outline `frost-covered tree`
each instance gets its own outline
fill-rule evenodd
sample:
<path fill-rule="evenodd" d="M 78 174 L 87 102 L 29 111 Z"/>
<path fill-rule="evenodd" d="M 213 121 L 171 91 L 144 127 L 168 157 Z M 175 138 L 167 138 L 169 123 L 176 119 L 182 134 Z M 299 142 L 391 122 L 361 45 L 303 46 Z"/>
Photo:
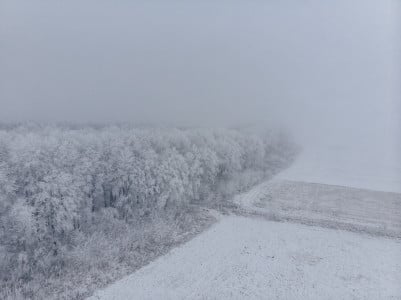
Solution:
<path fill-rule="evenodd" d="M 11 282 L 29 282 L 34 275 L 49 276 L 60 271 L 68 258 L 68 254 L 90 237 L 99 235 L 99 231 L 110 239 L 119 233 L 117 229 L 126 226 L 145 226 L 146 222 L 164 215 L 174 218 L 192 204 L 220 203 L 234 192 L 269 175 L 288 164 L 296 152 L 286 135 L 273 132 L 263 135 L 228 129 L 210 129 L 136 128 L 129 126 L 90 127 L 46 126 L 33 124 L 5 127 L 0 130 L 0 287 L 10 283 L 10 277 L 3 274 L 12 274 Z"/>

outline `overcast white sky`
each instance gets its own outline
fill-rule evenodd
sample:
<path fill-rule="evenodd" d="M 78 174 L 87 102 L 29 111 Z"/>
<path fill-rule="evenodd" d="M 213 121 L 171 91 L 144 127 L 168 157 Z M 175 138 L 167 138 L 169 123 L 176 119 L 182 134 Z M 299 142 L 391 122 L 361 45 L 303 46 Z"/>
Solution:
<path fill-rule="evenodd" d="M 93 121 L 174 122 L 180 124 L 209 125 L 229 125 L 238 123 L 278 121 L 290 127 L 299 135 L 340 136 L 346 133 L 350 137 L 363 135 L 367 137 L 389 135 L 395 140 L 394 128 L 399 127 L 400 105 L 400 57 L 401 51 L 400 0 L 276 1 L 76 1 L 38 1 L 0 0 L 0 120 Z"/>

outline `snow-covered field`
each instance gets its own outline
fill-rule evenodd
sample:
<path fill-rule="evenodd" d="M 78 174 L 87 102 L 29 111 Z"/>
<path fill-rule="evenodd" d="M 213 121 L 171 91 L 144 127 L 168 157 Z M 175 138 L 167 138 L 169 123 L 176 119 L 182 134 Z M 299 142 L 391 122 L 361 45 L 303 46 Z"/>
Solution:
<path fill-rule="evenodd" d="M 282 221 L 288 221 L 305 224 L 368 233 L 378 235 L 401 238 L 401 194 L 397 193 L 376 191 L 324 184 L 299 182 L 278 179 L 274 179 L 263 183 L 246 192 L 235 197 L 234 200 L 246 213 L 261 215 L 271 220 Z"/>
<path fill-rule="evenodd" d="M 237 196 L 234 200 L 240 207 L 239 211 L 248 216 L 225 216 L 209 230 L 131 275 L 96 293 L 91 299 L 283 299 L 401 299 L 401 175 L 401 169 L 394 157 L 377 159 L 377 153 L 359 152 L 354 148 L 350 149 L 333 147 L 303 153 L 292 167 L 277 176 L 274 180 L 260 184 L 246 193 Z"/>
<path fill-rule="evenodd" d="M 367 142 L 361 141 L 341 142 L 324 142 L 307 145 L 292 166 L 278 175 L 277 178 L 295 181 L 311 182 L 345 186 L 380 191 L 396 192 L 401 193 L 401 147 L 395 137 L 391 141 L 383 142 L 374 140 Z M 401 132 L 397 135 L 401 138 Z"/>
<path fill-rule="evenodd" d="M 260 219 L 228 216 L 222 218 L 220 222 L 188 243 L 174 250 L 133 274 L 98 292 L 91 299 L 227 299 L 401 299 L 401 241 L 343 231 L 288 223 L 273 222 Z"/>
<path fill-rule="evenodd" d="M 401 201 L 400 194 L 379 192 L 319 184 L 310 184 L 276 179 L 262 184 L 234 198 L 246 213 L 267 217 L 258 218 L 235 216 L 225 216 L 209 230 L 131 275 L 96 293 L 91 300 L 132 299 L 401 299 L 401 239 L 382 236 L 387 235 L 400 236 L 399 206 Z M 268 221 L 273 211 L 274 219 L 286 222 Z M 343 228 L 366 233 L 331 228 Z M 363 201 L 369 204 L 363 207 Z"/>

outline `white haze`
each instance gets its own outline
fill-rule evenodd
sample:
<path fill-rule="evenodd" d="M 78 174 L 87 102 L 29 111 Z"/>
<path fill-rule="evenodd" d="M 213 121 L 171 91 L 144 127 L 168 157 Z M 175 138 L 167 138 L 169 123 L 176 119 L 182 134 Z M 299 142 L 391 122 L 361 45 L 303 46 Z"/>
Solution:
<path fill-rule="evenodd" d="M 345 146 L 350 149 L 346 155 L 357 159 L 361 154 L 376 165 L 387 165 L 393 168 L 391 172 L 401 174 L 400 152 L 400 98 L 400 56 L 401 50 L 400 1 L 371 1 L 123 1 L 30 1 L 0 0 L 0 121 L 46 121 L 171 123 L 181 125 L 222 126 L 278 123 L 289 128 L 302 145 L 331 145 L 332 149 Z"/>

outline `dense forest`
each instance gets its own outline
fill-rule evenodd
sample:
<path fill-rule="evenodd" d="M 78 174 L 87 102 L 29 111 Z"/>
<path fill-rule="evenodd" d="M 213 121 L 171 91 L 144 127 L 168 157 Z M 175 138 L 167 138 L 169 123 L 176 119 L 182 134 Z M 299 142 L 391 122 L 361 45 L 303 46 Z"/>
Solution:
<path fill-rule="evenodd" d="M 109 269 L 108 263 L 125 264 L 127 270 L 138 265 L 134 260 L 145 260 L 140 255 L 141 251 L 157 255 L 157 249 L 164 244 L 172 243 L 173 235 L 187 231 L 196 218 L 193 207 L 217 207 L 228 200 L 230 196 L 272 175 L 289 164 L 298 150 L 284 133 L 269 131 L 253 133 L 248 130 L 235 129 L 163 128 L 143 128 L 126 125 L 106 126 L 57 126 L 26 124 L 0 128 L 0 291 L 0 298 L 48 298 L 50 289 L 53 298 L 82 298 L 88 291 L 80 291 L 68 294 L 55 294 L 52 285 L 60 284 L 57 278 L 62 278 L 64 289 L 68 289 L 68 281 L 88 279 L 85 286 L 107 282 L 113 278 L 98 274 Z M 140 247 L 149 247 L 146 252 Z M 120 276 L 114 272 L 111 277 Z M 76 289 L 78 284 L 70 283 Z"/>

